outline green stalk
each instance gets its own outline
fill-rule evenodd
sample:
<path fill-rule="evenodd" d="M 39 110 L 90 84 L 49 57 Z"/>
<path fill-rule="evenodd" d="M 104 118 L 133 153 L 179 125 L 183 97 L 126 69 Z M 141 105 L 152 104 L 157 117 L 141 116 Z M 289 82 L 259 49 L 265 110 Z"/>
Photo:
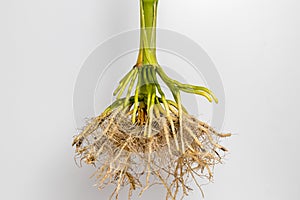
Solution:
<path fill-rule="evenodd" d="M 157 14 L 157 10 L 158 0 L 140 0 L 140 29 L 141 27 L 140 34 L 140 45 L 139 54 L 136 66 L 141 66 L 150 65 L 154 66 L 158 65 L 156 57 L 156 30 Z"/>
<path fill-rule="evenodd" d="M 156 55 L 156 29 L 158 0 L 140 0 L 140 44 L 138 57 L 136 65 L 125 76 L 121 81 L 117 89 L 115 90 L 114 95 L 117 95 L 117 99 L 120 99 L 128 86 L 126 97 L 123 102 L 125 108 L 128 104 L 130 99 L 134 100 L 132 101 L 133 107 L 132 122 L 136 124 L 137 113 L 140 103 L 143 103 L 146 107 L 146 113 L 149 117 L 147 123 L 151 122 L 153 115 L 153 108 L 157 95 L 156 91 L 160 94 L 161 103 L 163 104 L 166 116 L 171 126 L 172 132 L 174 135 L 177 149 L 179 149 L 178 143 L 176 138 L 176 131 L 171 116 L 170 106 L 174 106 L 178 109 L 179 117 L 179 121 L 182 122 L 182 112 L 188 113 L 181 104 L 180 95 L 180 91 L 203 96 L 211 102 L 213 99 L 217 104 L 217 99 L 211 91 L 204 87 L 181 83 L 167 76 L 167 75 L 158 63 Z M 158 75 L 166 85 L 172 94 L 175 101 L 172 105 L 172 101 L 166 99 L 166 97 L 159 84 L 157 78 Z M 137 84 L 135 89 L 135 93 L 133 97 L 130 96 L 137 78 Z M 183 132 L 181 128 L 179 132 Z"/>

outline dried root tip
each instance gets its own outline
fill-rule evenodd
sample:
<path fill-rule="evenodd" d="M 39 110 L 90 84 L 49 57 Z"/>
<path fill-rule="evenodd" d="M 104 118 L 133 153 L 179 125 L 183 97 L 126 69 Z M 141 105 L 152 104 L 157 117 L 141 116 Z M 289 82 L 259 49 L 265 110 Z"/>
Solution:
<path fill-rule="evenodd" d="M 84 139 L 84 137 L 83 137 L 79 135 L 80 136 L 76 136 L 72 143 L 72 147 L 73 146 L 75 145 L 77 149 L 78 148 L 81 146 Z"/>
<path fill-rule="evenodd" d="M 95 156 L 93 155 L 95 154 L 88 154 L 87 156 L 86 154 L 85 160 L 86 164 L 90 164 L 94 165 L 96 160 Z"/>

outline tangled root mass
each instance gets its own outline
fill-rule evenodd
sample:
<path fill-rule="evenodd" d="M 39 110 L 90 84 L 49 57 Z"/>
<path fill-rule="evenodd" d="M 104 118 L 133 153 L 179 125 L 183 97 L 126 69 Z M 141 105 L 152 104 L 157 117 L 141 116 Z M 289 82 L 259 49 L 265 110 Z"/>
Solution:
<path fill-rule="evenodd" d="M 151 123 L 132 123 L 130 110 L 125 111 L 120 107 L 98 117 L 92 119 L 79 135 L 75 137 L 73 144 L 76 148 L 77 156 L 81 163 L 83 161 L 87 164 L 97 166 L 97 171 L 93 174 L 97 181 L 97 186 L 101 189 L 109 184 L 115 184 L 116 186 L 111 198 L 118 199 L 118 193 L 122 187 L 129 186 L 129 199 L 133 190 L 140 189 L 140 195 L 153 184 L 162 184 L 165 188 L 167 192 L 166 199 L 171 199 L 175 200 L 180 192 L 184 197 L 191 189 L 187 184 L 189 179 L 194 181 L 201 191 L 200 185 L 196 179 L 200 177 L 210 180 L 212 177 L 212 169 L 216 163 L 220 163 L 222 158 L 221 152 L 227 151 L 224 147 L 218 144 L 219 138 L 230 136 L 230 134 L 222 134 L 218 133 L 207 124 L 200 121 L 187 113 L 183 113 L 181 127 L 180 125 L 178 116 L 174 113 L 170 114 L 174 128 L 173 132 L 170 121 L 166 116 L 161 113 L 154 115 L 153 119 Z"/>

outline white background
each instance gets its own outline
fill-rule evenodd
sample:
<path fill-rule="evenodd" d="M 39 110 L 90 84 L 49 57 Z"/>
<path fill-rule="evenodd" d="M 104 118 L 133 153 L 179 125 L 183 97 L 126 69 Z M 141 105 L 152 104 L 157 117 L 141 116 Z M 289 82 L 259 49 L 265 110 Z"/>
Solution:
<path fill-rule="evenodd" d="M 0 49 L 1 141 L 0 150 L 1 154 L 0 177 L 1 199 L 17 200 L 21 199 L 40 200 L 92 200 L 107 199 L 107 191 L 99 192 L 92 186 L 93 182 L 88 177 L 94 169 L 87 167 L 80 169 L 75 166 L 73 159 L 72 136 L 76 134 L 76 125 L 73 120 L 72 97 L 74 84 L 82 63 L 93 49 L 112 35 L 139 27 L 138 0 L 5 0 L 0 0 Z M 226 116 L 224 129 L 232 132 L 235 136 L 225 141 L 230 153 L 224 165 L 216 167 L 214 183 L 204 187 L 207 200 L 269 199 L 276 200 L 300 200 L 300 158 L 299 153 L 300 73 L 300 2 L 295 0 L 160 0 L 158 26 L 176 31 L 186 35 L 202 46 L 214 61 L 222 77 L 226 95 Z M 160 189 L 155 188 L 145 194 L 141 199 L 165 199 Z M 185 199 L 200 199 L 197 191 Z"/>

